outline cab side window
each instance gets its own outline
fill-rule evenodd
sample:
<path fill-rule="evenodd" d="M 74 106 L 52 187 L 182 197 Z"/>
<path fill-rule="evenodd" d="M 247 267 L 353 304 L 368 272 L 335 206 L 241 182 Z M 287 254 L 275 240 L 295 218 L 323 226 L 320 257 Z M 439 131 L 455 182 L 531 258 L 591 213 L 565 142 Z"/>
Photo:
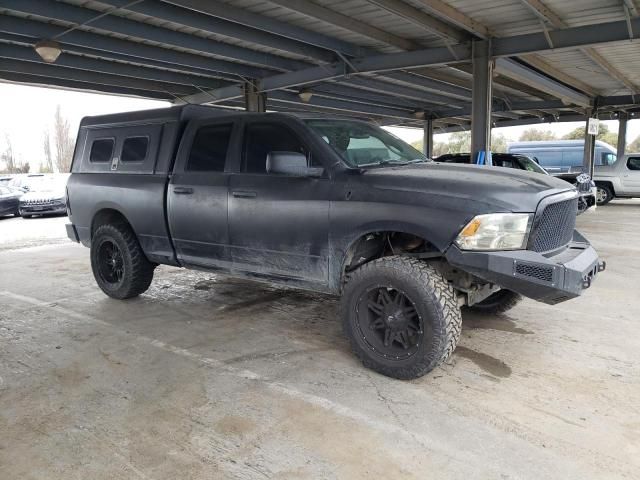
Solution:
<path fill-rule="evenodd" d="M 630 157 L 627 161 L 627 167 L 629 170 L 640 171 L 640 157 Z"/>
<path fill-rule="evenodd" d="M 225 124 L 221 125 L 211 125 L 200 127 L 196 132 L 186 166 L 185 171 L 208 172 L 223 172 L 225 167 L 225 163 L 233 126 L 233 124 Z"/>
<path fill-rule="evenodd" d="M 266 173 L 266 160 L 268 153 L 275 151 L 303 153 L 309 159 L 309 153 L 307 149 L 293 131 L 283 125 L 268 123 L 249 124 L 245 129 L 243 154 L 241 171 L 248 173 Z"/>

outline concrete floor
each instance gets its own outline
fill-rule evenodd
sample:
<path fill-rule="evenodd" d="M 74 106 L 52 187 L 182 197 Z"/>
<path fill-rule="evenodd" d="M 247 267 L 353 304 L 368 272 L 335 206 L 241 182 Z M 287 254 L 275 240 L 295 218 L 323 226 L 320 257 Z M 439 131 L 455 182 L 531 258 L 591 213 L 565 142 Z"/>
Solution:
<path fill-rule="evenodd" d="M 579 218 L 580 227 L 608 262 L 608 269 L 582 298 L 553 307 L 526 300 L 506 316 L 484 319 L 465 313 L 461 342 L 450 362 L 427 376 L 412 382 L 395 381 L 364 369 L 352 355 L 336 321 L 336 302 L 330 298 L 274 289 L 206 274 L 161 267 L 148 294 L 123 303 L 105 297 L 94 284 L 85 247 L 61 242 L 64 218 L 0 220 L 0 479 L 275 479 L 427 478 L 450 479 L 585 479 L 638 478 L 640 467 L 640 371 L 638 367 L 640 302 L 640 201 L 619 201 Z M 31 238 L 23 232 L 40 224 L 38 236 Z"/>

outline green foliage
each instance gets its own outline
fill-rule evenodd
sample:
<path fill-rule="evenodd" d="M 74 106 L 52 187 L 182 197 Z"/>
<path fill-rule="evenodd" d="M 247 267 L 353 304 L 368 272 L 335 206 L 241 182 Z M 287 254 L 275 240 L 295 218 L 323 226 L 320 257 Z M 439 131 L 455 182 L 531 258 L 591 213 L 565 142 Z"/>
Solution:
<path fill-rule="evenodd" d="M 606 124 L 601 123 L 599 127 L 599 132 L 595 139 L 605 142 L 614 147 L 617 145 L 617 141 L 618 135 L 616 132 L 612 132 Z M 578 127 L 567 134 L 562 138 L 568 140 L 583 140 L 585 135 L 585 127 Z"/>
<path fill-rule="evenodd" d="M 469 153 L 471 149 L 471 136 L 470 132 L 467 131 L 463 132 L 457 132 L 451 133 L 447 142 L 434 142 L 433 155 L 434 158 L 444 154 L 453 153 Z M 506 152 L 508 139 L 503 134 L 498 133 L 496 134 L 492 134 L 492 152 Z M 413 147 L 421 151 L 423 148 L 423 141 L 420 140 L 412 143 Z"/>
<path fill-rule="evenodd" d="M 634 139 L 631 143 L 627 145 L 626 151 L 630 153 L 635 153 L 640 152 L 640 135 Z"/>
<path fill-rule="evenodd" d="M 533 127 L 522 132 L 519 138 L 519 141 L 542 141 L 555 140 L 558 138 L 555 133 L 550 130 L 544 130 Z"/>

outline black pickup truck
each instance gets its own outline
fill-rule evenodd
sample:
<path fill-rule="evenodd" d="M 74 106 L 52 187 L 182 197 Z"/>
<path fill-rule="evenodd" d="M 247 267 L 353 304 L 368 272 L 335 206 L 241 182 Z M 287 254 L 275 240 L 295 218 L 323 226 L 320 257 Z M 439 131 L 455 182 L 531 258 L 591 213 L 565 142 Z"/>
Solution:
<path fill-rule="evenodd" d="M 523 295 L 552 305 L 579 296 L 605 266 L 587 240 L 575 230 L 578 192 L 563 180 L 521 171 L 434 162 L 386 131 L 363 121 L 314 115 L 240 112 L 187 105 L 172 108 L 85 118 L 81 123 L 68 187 L 69 237 L 90 248 L 91 265 L 98 285 L 108 295 L 121 300 L 141 294 L 149 287 L 157 264 L 198 269 L 340 295 L 342 323 L 353 348 L 365 365 L 387 375 L 404 379 L 422 376 L 447 359 L 455 347 L 461 332 L 461 307 L 493 314 L 512 308 Z"/>

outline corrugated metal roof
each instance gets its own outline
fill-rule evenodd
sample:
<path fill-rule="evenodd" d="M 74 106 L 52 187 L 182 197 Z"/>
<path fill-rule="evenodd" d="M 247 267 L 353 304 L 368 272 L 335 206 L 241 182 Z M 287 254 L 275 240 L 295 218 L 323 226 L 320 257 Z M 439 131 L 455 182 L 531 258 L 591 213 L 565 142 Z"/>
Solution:
<path fill-rule="evenodd" d="M 396 53 L 408 49 L 440 46 L 454 42 L 408 15 L 401 15 L 368 0 L 314 0 L 285 3 L 274 0 L 218 0 L 207 5 L 223 4 L 262 16 L 269 21 L 275 21 L 380 53 Z M 121 39 L 134 44 L 149 45 L 169 51 L 189 53 L 194 58 L 215 59 L 259 71 L 278 73 L 289 70 L 288 65 L 296 65 L 302 68 L 326 64 L 330 59 L 339 60 L 339 56 L 328 49 L 296 39 L 297 44 L 310 48 L 288 48 L 275 42 L 265 44 L 232 31 L 218 32 L 190 26 L 188 20 L 178 15 L 174 18 L 159 18 L 150 11 L 139 13 L 124 0 L 102 0 L 109 3 L 91 0 L 40 0 L 45 3 L 50 2 L 53 10 L 67 3 L 96 14 L 105 13 L 143 25 L 181 33 L 198 39 L 198 48 L 171 39 L 145 38 L 144 33 L 128 35 L 107 30 L 89 22 L 77 29 L 102 37 Z M 632 93 L 627 85 L 633 82 L 640 90 L 640 43 L 636 41 L 596 46 L 592 49 L 612 67 L 607 69 L 586 49 L 550 50 L 535 54 L 548 65 L 536 67 L 552 77 L 557 74 L 560 82 L 572 85 L 571 78 L 585 89 L 603 95 L 620 95 Z M 505 37 L 556 29 L 552 22 L 546 21 L 522 0 L 441 0 L 494 37 Z M 447 105 L 447 98 L 459 101 L 459 97 L 445 90 L 438 92 L 438 82 L 470 88 L 471 76 L 457 65 L 419 69 L 424 75 L 423 82 L 408 85 L 406 80 L 391 79 L 383 73 L 363 77 L 389 83 L 389 91 L 374 92 L 372 104 L 383 95 L 389 95 L 389 101 L 380 103 L 393 105 L 393 86 L 414 89 L 417 93 L 427 92 L 433 97 L 433 101 L 415 100 L 416 111 L 430 105 Z M 625 13 L 620 0 L 543 0 L 544 4 L 561 23 L 570 27 L 625 20 Z M 510 81 L 495 85 L 494 96 L 508 103 L 546 99 L 549 95 L 532 87 Z M 445 13 L 434 11 L 433 5 L 423 0 L 386 0 L 433 17 L 471 39 L 474 35 Z M 123 64 L 144 65 L 145 59 L 119 51 L 120 58 L 113 58 L 113 52 L 99 48 L 93 51 L 76 52 L 79 58 L 89 57 Z M 21 18 L 68 28 L 76 25 L 71 21 L 53 20 L 42 11 L 37 14 L 25 14 L 16 1 L 6 18 Z M 216 72 L 185 65 L 170 65 L 168 69 L 198 76 L 221 77 Z M 335 24 L 329 19 L 316 18 L 304 8 L 311 3 L 340 16 L 341 21 Z M 166 0 L 176 11 L 211 18 L 194 10 L 181 10 L 179 0 Z M 244 58 L 229 54 L 231 46 L 239 52 L 259 52 L 263 56 L 248 55 Z M 266 29 L 261 35 L 279 35 L 279 39 L 291 37 Z M 38 39 L 23 36 L 18 45 L 33 43 Z M 330 81 L 334 85 L 347 85 L 341 77 Z M 348 98 L 348 89 L 330 98 Z M 352 98 L 359 103 L 366 101 L 366 93 Z M 396 103 L 406 109 L 408 100 L 404 98 Z M 242 27 L 260 29 L 260 25 L 247 24 Z M 152 6 L 156 0 L 145 0 L 144 6 Z M 325 55 L 316 56 L 319 48 L 324 48 Z M 12 42 L 13 38 L 0 38 L 0 42 Z M 113 5 L 125 7 L 113 11 Z"/>

